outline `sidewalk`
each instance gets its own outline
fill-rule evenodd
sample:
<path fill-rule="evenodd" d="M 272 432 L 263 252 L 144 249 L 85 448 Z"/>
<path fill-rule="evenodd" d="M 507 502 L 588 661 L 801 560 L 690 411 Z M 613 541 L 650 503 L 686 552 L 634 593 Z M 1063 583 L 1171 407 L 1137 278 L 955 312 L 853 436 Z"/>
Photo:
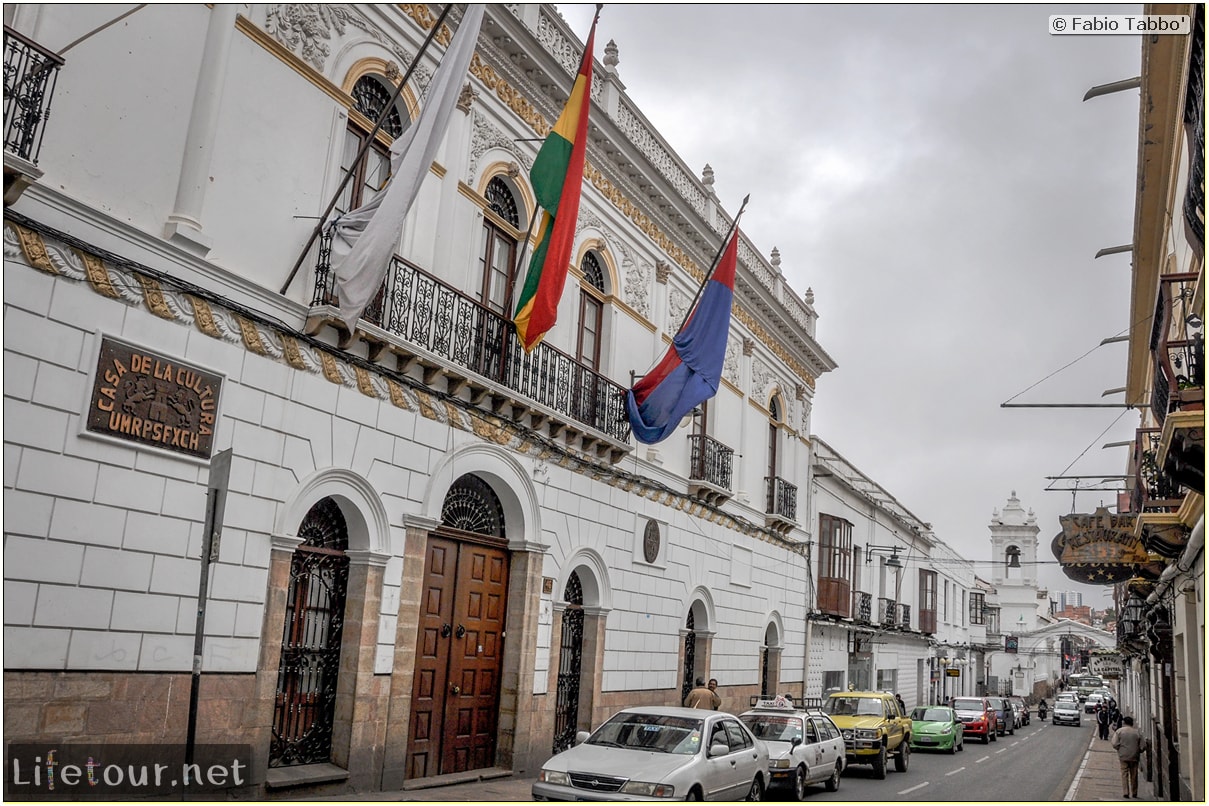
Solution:
<path fill-rule="evenodd" d="M 1111 746 L 1109 740 L 1099 740 L 1094 732 L 1083 761 L 1064 800 L 1069 801 L 1123 801 L 1120 767 L 1116 752 Z M 1156 801 L 1152 782 L 1146 780 L 1147 758 L 1143 755 L 1138 774 L 1138 801 Z"/>

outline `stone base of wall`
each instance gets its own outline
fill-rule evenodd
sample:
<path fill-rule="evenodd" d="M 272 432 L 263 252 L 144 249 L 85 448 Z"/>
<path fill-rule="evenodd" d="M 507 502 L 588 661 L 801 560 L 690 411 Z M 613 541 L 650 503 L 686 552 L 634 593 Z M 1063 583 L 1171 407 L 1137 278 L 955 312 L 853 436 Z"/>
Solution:
<path fill-rule="evenodd" d="M 4 672 L 4 743 L 95 744 L 184 744 L 187 740 L 191 674 L 88 672 Z M 200 682 L 196 744 L 245 744 L 252 748 L 246 787 L 231 795 L 243 797 L 254 796 L 262 791 L 269 743 L 269 728 L 255 724 L 256 709 L 247 707 L 254 698 L 256 676 L 252 674 L 204 674 Z"/>

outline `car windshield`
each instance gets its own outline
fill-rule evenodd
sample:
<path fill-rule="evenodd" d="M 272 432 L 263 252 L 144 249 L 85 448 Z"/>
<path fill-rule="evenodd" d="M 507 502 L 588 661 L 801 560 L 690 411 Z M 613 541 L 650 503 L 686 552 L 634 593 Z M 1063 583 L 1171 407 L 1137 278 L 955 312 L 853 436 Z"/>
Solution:
<path fill-rule="evenodd" d="M 827 702 L 825 710 L 828 714 L 840 716 L 883 716 L 881 699 L 873 698 L 849 697 L 840 697 L 832 696 Z"/>
<path fill-rule="evenodd" d="M 912 719 L 916 721 L 935 722 L 949 722 L 953 720 L 952 713 L 946 708 L 916 708 L 912 714 Z"/>
<path fill-rule="evenodd" d="M 675 754 L 692 755 L 700 749 L 703 720 L 693 718 L 653 714 L 619 713 L 603 725 L 587 740 L 587 744 L 643 750 Z"/>
<path fill-rule="evenodd" d="M 953 701 L 953 708 L 957 710 L 976 711 L 982 712 L 983 708 L 982 700 L 977 699 L 964 699 L 958 698 Z"/>
<path fill-rule="evenodd" d="M 755 714 L 749 714 L 739 717 L 747 726 L 757 738 L 767 741 L 774 741 L 791 742 L 795 739 L 801 739 L 803 735 L 802 722 L 801 717 Z"/>

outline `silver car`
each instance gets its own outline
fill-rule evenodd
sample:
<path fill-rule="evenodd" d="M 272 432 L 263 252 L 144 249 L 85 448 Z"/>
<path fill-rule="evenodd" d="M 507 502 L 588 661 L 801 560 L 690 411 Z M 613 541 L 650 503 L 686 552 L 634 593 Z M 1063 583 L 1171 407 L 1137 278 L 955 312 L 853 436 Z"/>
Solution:
<path fill-rule="evenodd" d="M 1053 709 L 1051 718 L 1054 725 L 1063 724 L 1071 724 L 1077 727 L 1081 725 L 1081 707 L 1077 700 L 1063 699 L 1059 699 L 1055 704 Z"/>
<path fill-rule="evenodd" d="M 769 787 L 789 787 L 797 800 L 805 799 L 809 784 L 823 783 L 828 792 L 837 792 L 846 763 L 846 747 L 839 730 L 827 715 L 818 710 L 801 709 L 787 696 L 758 700 L 755 708 L 740 715 L 740 719 L 756 737 L 764 741 L 769 751 Z"/>
<path fill-rule="evenodd" d="M 733 800 L 761 800 L 767 783 L 768 749 L 733 714 L 677 707 L 638 707 L 621 710 L 590 735 L 580 731 L 577 745 L 548 759 L 531 789 L 534 800 L 571 801 Z"/>

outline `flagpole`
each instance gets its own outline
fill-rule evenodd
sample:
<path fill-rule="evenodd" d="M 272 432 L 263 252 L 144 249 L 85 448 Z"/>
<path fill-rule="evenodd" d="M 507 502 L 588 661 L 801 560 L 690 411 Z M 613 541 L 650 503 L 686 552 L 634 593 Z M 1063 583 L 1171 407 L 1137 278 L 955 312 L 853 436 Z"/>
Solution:
<path fill-rule="evenodd" d="M 750 193 L 742 201 L 741 206 L 734 219 L 730 231 L 721 243 L 713 259 L 711 266 L 686 312 L 685 317 L 677 331 L 682 331 L 687 321 L 710 279 L 715 271 L 723 251 L 737 229 L 740 218 L 750 198 Z"/>
<path fill-rule="evenodd" d="M 338 202 L 340 196 L 355 174 L 355 166 L 359 163 L 373 143 L 377 134 L 383 126 L 402 91 L 452 7 L 452 3 L 446 4 L 408 68 L 369 134 L 364 140 L 360 149 L 342 180 L 307 241 L 279 293 L 284 295 L 301 267 L 307 253 L 319 236 L 328 217 Z"/>
<path fill-rule="evenodd" d="M 524 258 L 529 246 L 534 227 L 539 218 L 538 212 L 539 208 L 535 206 L 534 214 L 531 219 L 522 247 L 521 253 L 516 264 L 518 269 L 524 265 Z M 507 311 L 511 309 L 516 284 L 521 279 L 518 273 L 509 289 L 508 296 L 503 309 Z M 596 12 L 590 29 L 589 40 L 598 21 L 603 5 L 599 3 L 596 6 Z M 573 80 L 572 89 L 574 86 L 574 82 L 578 77 L 578 72 Z M 590 105 L 590 87 L 588 88 L 589 98 L 588 102 Z M 546 138 L 540 138 L 544 144 Z"/>

